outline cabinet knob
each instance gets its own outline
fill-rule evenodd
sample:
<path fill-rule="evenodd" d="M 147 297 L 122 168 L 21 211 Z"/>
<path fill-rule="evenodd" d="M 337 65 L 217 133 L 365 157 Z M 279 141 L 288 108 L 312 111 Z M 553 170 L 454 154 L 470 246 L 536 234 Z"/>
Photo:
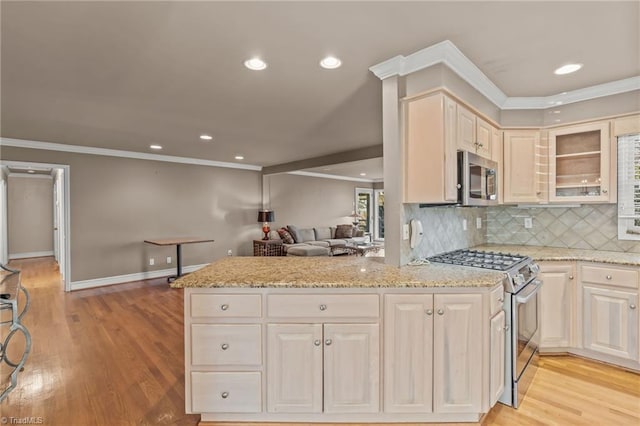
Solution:
<path fill-rule="evenodd" d="M 462 187 L 462 185 L 461 184 L 457 184 L 456 187 L 457 189 L 461 189 Z"/>
<path fill-rule="evenodd" d="M 541 191 L 539 191 L 535 193 L 537 194 L 535 195 L 539 195 L 537 196 L 541 195 Z"/>
<path fill-rule="evenodd" d="M 498 301 L 501 303 L 505 302 L 504 301 L 504 297 L 500 297 L 499 299 L 498 297 Z"/>
<path fill-rule="evenodd" d="M 224 343 L 221 345 L 221 349 L 223 350 L 227 350 L 229 347 L 230 346 L 226 343 Z"/>
<path fill-rule="evenodd" d="M 229 308 L 228 304 L 224 304 L 220 306 L 221 310 L 225 311 Z"/>
<path fill-rule="evenodd" d="M 635 304 L 631 304 L 630 307 L 632 309 L 636 309 L 636 305 Z"/>
<path fill-rule="evenodd" d="M 325 311 L 327 308 L 327 306 L 323 304 L 321 304 L 320 306 L 319 304 L 319 308 L 321 311 Z"/>
<path fill-rule="evenodd" d="M 325 341 L 325 345 L 329 346 L 330 345 L 332 344 L 332 340 L 330 339 L 326 339 Z"/>
<path fill-rule="evenodd" d="M 433 310 L 432 309 L 428 309 L 424 312 L 427 313 L 425 314 L 429 316 L 433 314 Z"/>
<path fill-rule="evenodd" d="M 444 313 L 445 312 L 441 309 L 437 310 L 437 312 L 439 315 L 443 315 Z"/>
<path fill-rule="evenodd" d="M 314 341 L 314 345 L 316 346 L 320 346 L 321 344 L 321 340 L 317 339 Z"/>
<path fill-rule="evenodd" d="M 574 278 L 574 276 L 573 275 L 569 275 L 568 279 L 569 277 L 569 280 L 573 280 Z"/>
<path fill-rule="evenodd" d="M 228 398 L 229 394 L 228 392 L 222 392 L 221 395 L 222 398 L 224 399 Z"/>
<path fill-rule="evenodd" d="M 510 326 L 509 325 L 505 325 L 504 330 L 506 333 L 510 328 Z"/>
<path fill-rule="evenodd" d="M 608 192 L 608 190 L 606 189 L 602 189 L 602 193 L 607 194 Z"/>
<path fill-rule="evenodd" d="M 607 280 L 611 280 L 612 278 L 612 276 L 611 275 L 607 275 L 606 278 Z"/>

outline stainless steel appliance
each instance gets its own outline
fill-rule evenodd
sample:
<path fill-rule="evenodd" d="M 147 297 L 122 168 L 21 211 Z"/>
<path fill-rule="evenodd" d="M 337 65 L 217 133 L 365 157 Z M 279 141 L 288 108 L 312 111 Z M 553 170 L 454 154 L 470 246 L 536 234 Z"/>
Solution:
<path fill-rule="evenodd" d="M 458 201 L 463 205 L 497 205 L 498 201 L 498 166 L 496 162 L 481 157 L 475 154 L 465 151 L 458 151 L 458 156 L 457 160 L 458 166 Z"/>
<path fill-rule="evenodd" d="M 530 257 L 504 253 L 488 252 L 464 249 L 446 253 L 428 258 L 432 262 L 495 270 L 505 272 L 504 288 L 507 295 L 503 303 L 506 316 L 505 369 L 505 390 L 499 401 L 517 409 L 536 371 L 539 342 L 540 314 L 540 299 L 539 290 L 542 284 L 537 278 L 539 268 Z"/>

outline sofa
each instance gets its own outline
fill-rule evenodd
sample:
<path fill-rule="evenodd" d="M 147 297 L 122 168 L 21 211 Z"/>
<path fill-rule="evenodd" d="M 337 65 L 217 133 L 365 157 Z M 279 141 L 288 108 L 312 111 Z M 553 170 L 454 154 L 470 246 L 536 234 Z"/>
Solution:
<path fill-rule="evenodd" d="M 367 242 L 368 237 L 364 235 L 364 231 L 358 229 L 349 224 L 333 227 L 325 226 L 326 227 L 303 228 L 294 225 L 290 225 L 280 228 L 277 232 L 279 236 L 283 241 L 284 252 L 288 255 L 307 256 L 334 255 L 350 253 L 346 246 L 350 244 Z M 317 247 L 325 248 L 327 250 L 321 250 Z"/>

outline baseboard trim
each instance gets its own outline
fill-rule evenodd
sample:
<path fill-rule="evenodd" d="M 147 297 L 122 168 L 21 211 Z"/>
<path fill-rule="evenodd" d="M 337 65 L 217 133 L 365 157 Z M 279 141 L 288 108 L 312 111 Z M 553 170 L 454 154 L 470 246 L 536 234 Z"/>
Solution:
<path fill-rule="evenodd" d="M 39 252 L 35 252 L 19 253 L 9 254 L 9 260 L 18 259 L 32 258 L 39 257 L 44 257 L 53 256 L 55 252 L 51 251 L 41 251 Z"/>
<path fill-rule="evenodd" d="M 175 267 L 170 269 L 154 270 L 116 276 L 85 280 L 71 282 L 71 291 L 80 290 L 123 283 L 163 277 L 174 275 L 176 271 Z M 184 266 L 182 269 L 183 273 L 190 273 L 209 265 L 207 264 L 198 264 L 194 265 Z"/>

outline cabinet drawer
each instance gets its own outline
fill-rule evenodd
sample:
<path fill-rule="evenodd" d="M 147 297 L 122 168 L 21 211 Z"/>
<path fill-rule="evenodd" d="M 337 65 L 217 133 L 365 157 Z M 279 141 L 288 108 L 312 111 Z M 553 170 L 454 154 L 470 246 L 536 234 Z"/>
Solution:
<path fill-rule="evenodd" d="M 490 296 L 490 312 L 491 310 L 490 316 L 494 315 L 498 312 L 503 309 L 503 304 L 505 295 L 504 294 L 504 288 L 501 286 L 491 291 Z"/>
<path fill-rule="evenodd" d="M 374 294 L 364 295 L 317 295 L 271 295 L 267 297 L 267 311 L 269 316 L 274 317 L 379 317 L 379 296 Z"/>
<path fill-rule="evenodd" d="M 208 294 L 191 294 L 191 317 L 261 317 L 261 295 Z"/>
<path fill-rule="evenodd" d="M 638 270 L 630 268 L 623 268 L 607 266 L 587 265 L 581 265 L 580 273 L 579 275 L 581 282 L 632 288 L 638 288 Z"/>
<path fill-rule="evenodd" d="M 191 391 L 192 413 L 212 413 L 216 412 L 237 413 L 254 413 L 261 412 L 261 379 L 260 372 L 191 372 Z"/>
<path fill-rule="evenodd" d="M 260 365 L 262 360 L 261 343 L 261 325 L 257 324 L 239 325 L 232 325 L 192 324 L 191 329 L 191 363 L 196 366 L 211 365 Z"/>

